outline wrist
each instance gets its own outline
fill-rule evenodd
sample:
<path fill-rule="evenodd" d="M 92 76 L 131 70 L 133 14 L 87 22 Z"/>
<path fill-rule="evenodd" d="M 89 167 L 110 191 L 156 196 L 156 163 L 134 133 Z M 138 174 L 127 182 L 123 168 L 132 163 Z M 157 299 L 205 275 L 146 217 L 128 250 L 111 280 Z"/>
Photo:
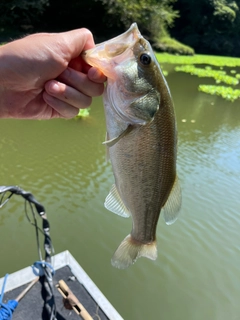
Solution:
<path fill-rule="evenodd" d="M 14 70 L 13 61 L 13 52 L 11 49 L 11 43 L 0 46 L 0 118 L 10 118 L 11 116 L 11 109 L 13 101 L 13 96 L 14 89 L 13 84 L 10 79 L 14 78 L 14 77 L 13 68 Z"/>
<path fill-rule="evenodd" d="M 0 46 L 0 118 L 6 118 L 7 116 L 6 112 L 5 89 L 4 79 L 6 78 L 6 64 L 5 49 L 5 45 L 1 45 L 3 46 Z"/>

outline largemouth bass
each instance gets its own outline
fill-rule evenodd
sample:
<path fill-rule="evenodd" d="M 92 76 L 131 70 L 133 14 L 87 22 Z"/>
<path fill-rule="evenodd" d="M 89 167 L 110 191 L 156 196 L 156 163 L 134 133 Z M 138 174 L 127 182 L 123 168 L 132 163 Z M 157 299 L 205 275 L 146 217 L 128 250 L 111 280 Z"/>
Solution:
<path fill-rule="evenodd" d="M 104 102 L 107 132 L 106 144 L 114 175 L 115 183 L 105 201 L 105 207 L 109 210 L 124 217 L 132 216 L 132 231 L 122 242 L 116 251 L 112 259 L 112 265 L 118 268 L 126 268 L 135 262 L 140 257 L 146 257 L 153 260 L 157 259 L 156 234 L 157 223 L 162 208 L 166 224 L 171 224 L 176 220 L 181 204 L 181 191 L 176 172 L 177 144 L 177 133 L 173 103 L 169 89 L 149 42 L 141 35 L 135 22 L 128 31 L 108 41 L 99 44 L 83 53 L 83 59 L 90 65 L 99 68 L 108 78 L 104 94 Z"/>

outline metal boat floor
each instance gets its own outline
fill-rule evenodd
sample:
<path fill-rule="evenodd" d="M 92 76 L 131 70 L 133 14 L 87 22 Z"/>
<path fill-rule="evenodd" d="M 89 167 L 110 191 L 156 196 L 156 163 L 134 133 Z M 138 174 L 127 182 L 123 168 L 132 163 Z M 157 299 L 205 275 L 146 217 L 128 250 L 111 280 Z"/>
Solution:
<path fill-rule="evenodd" d="M 69 252 L 70 251 L 65 251 L 53 257 L 53 265 L 56 272 L 53 277 L 54 296 L 55 298 L 58 320 L 72 320 L 83 319 L 75 311 L 66 309 L 63 304 L 63 298 L 56 286 L 59 280 L 64 280 L 67 285 L 78 299 L 94 320 L 123 320 L 123 319 L 85 272 Z M 39 280 L 24 297 L 19 303 L 13 314 L 12 320 L 48 320 L 48 316 L 43 313 L 43 309 L 44 301 L 42 295 L 42 285 Z M 14 300 L 36 276 L 33 274 L 31 266 L 9 275 L 4 296 L 4 300 L 5 304 L 9 300 Z M 0 288 L 2 287 L 3 281 L 3 277 L 0 281 Z"/>

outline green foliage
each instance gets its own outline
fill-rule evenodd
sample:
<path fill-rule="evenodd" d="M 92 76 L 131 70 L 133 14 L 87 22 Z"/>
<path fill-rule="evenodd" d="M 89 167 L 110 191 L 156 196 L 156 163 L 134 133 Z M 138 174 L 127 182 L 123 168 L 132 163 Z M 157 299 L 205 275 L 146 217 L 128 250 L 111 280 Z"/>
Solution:
<path fill-rule="evenodd" d="M 163 74 L 166 78 L 168 75 L 168 71 L 162 69 Z"/>
<path fill-rule="evenodd" d="M 26 26 L 35 24 L 36 22 L 40 20 L 41 16 L 46 8 L 49 4 L 49 0 L 8 0 L 6 1 L 0 1 L 0 14 L 1 18 L 0 23 L 1 27 L 9 27 L 14 26 L 16 29 L 16 26 L 22 25 L 22 26 L 26 25 Z"/>
<path fill-rule="evenodd" d="M 108 13 L 116 17 L 116 21 L 120 22 L 127 28 L 134 22 L 136 22 L 142 32 L 148 36 L 153 41 L 157 39 L 161 36 L 166 34 L 167 28 L 172 26 L 175 18 L 178 16 L 178 12 L 172 9 L 172 3 L 177 0 L 160 0 L 162 1 L 154 0 L 100 0 L 107 8 Z"/>
<path fill-rule="evenodd" d="M 199 91 L 201 91 L 212 95 L 216 95 L 220 96 L 225 99 L 233 102 L 238 99 L 240 98 L 240 90 L 238 89 L 234 89 L 231 87 L 219 86 L 203 85 L 199 85 Z"/>
<path fill-rule="evenodd" d="M 80 119 L 88 117 L 90 114 L 90 108 L 85 108 L 87 109 L 80 109 L 78 115 L 74 118 L 76 119 Z"/>
<path fill-rule="evenodd" d="M 213 4 L 214 8 L 213 16 L 219 21 L 221 22 L 225 22 L 226 21 L 227 23 L 232 22 L 235 20 L 236 16 L 236 12 L 238 9 L 237 4 L 234 2 L 230 3 L 233 5 L 231 6 L 230 7 L 226 0 L 221 1 L 217 0 L 213 0 Z"/>
<path fill-rule="evenodd" d="M 199 77 L 207 77 L 214 78 L 217 84 L 218 83 L 223 82 L 230 85 L 236 85 L 240 82 L 235 77 L 229 76 L 227 75 L 225 71 L 219 70 L 213 70 L 209 67 L 204 69 L 200 68 L 196 68 L 195 66 L 191 65 L 185 65 L 183 66 L 179 66 L 175 67 L 175 71 L 180 72 L 178 71 L 182 72 L 191 73 L 189 74 L 195 75 Z"/>
<path fill-rule="evenodd" d="M 100 2 L 96 2 L 96 0 L 40 0 L 0 0 L 0 41 L 8 41 L 30 33 L 39 32 L 59 32 L 77 28 L 85 27 L 91 30 L 94 35 L 95 40 L 99 38 L 105 40 L 110 38 L 113 32 L 120 33 L 116 27 L 116 23 L 109 28 L 109 19 L 106 18 L 106 10 Z"/>
<path fill-rule="evenodd" d="M 194 54 L 194 50 L 188 46 L 187 46 L 172 38 L 168 37 L 163 37 L 153 44 L 153 48 L 158 51 L 166 52 L 174 54 L 188 55 L 192 55 Z"/>
<path fill-rule="evenodd" d="M 240 0 L 203 0 L 199 1 L 183 0 L 179 0 L 174 4 L 174 9 L 179 11 L 180 15 L 180 18 L 175 20 L 175 26 L 171 31 L 171 35 L 178 40 L 194 48 L 198 53 L 217 54 L 221 55 L 238 56 L 240 55 L 240 40 L 238 35 L 240 30 L 240 18 L 238 5 Z"/>
<path fill-rule="evenodd" d="M 178 17 L 178 11 L 173 9 L 173 3 L 178 0 L 104 0 L 100 0 L 107 8 L 108 14 L 113 15 L 117 21 L 118 21 L 127 29 L 133 22 L 137 23 L 142 34 L 150 40 L 155 50 L 173 53 L 190 55 L 194 54 L 194 50 L 191 48 L 177 41 L 169 36 L 169 30 L 174 24 L 175 19 Z"/>
<path fill-rule="evenodd" d="M 87 27 L 93 32 L 96 42 L 101 42 L 119 34 L 128 28 L 133 22 L 137 23 L 142 34 L 149 40 L 156 50 L 179 54 L 190 55 L 195 52 L 208 54 L 234 56 L 240 56 L 240 0 L 79 0 L 29 0 L 0 0 L 0 41 L 3 42 L 27 33 L 46 31 L 60 31 L 83 27 Z"/>

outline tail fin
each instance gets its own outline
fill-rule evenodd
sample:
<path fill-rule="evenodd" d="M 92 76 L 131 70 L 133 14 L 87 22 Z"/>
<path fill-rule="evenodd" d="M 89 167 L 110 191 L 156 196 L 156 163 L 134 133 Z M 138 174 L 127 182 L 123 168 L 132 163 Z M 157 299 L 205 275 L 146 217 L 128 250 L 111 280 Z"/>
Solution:
<path fill-rule="evenodd" d="M 120 269 L 124 269 L 135 263 L 136 260 L 141 257 L 146 257 L 152 260 L 156 260 L 157 256 L 157 252 L 156 241 L 153 242 L 149 244 L 143 244 L 132 239 L 131 235 L 128 235 L 122 242 L 118 248 L 117 249 L 112 258 L 111 262 L 113 266 Z"/>

